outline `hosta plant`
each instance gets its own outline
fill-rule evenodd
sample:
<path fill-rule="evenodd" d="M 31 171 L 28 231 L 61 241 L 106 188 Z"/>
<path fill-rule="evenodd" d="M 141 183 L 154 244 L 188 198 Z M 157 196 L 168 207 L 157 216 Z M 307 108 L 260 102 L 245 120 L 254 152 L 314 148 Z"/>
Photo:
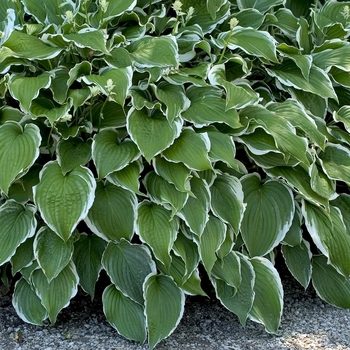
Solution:
<path fill-rule="evenodd" d="M 147 339 L 150 350 L 174 331 L 183 314 L 186 296 L 213 294 L 245 324 L 249 319 L 263 324 L 267 332 L 276 333 L 283 309 L 283 289 L 274 259 L 283 257 L 292 275 L 306 288 L 311 284 L 321 298 L 338 307 L 350 308 L 350 42 L 350 2 L 299 0 L 184 0 L 180 1 L 140 0 L 1 0 L 0 5 L 0 264 L 2 284 L 14 283 L 13 306 L 24 321 L 37 325 L 55 322 L 60 311 L 67 306 L 80 287 L 94 299 L 96 283 L 101 273 L 109 277 L 102 296 L 103 310 L 109 323 L 124 337 L 144 343 Z M 203 279 L 210 281 L 212 290 L 201 283 Z"/>

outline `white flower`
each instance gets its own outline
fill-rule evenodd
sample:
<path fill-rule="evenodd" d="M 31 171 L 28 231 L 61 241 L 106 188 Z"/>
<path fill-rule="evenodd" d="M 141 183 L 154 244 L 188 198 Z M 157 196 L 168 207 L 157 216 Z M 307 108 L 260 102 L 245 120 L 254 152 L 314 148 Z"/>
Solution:
<path fill-rule="evenodd" d="M 188 21 L 193 17 L 194 12 L 194 8 L 192 6 L 188 8 L 185 21 L 187 22 Z"/>
<path fill-rule="evenodd" d="M 67 113 L 67 114 L 59 119 L 60 123 L 61 122 L 71 121 L 72 119 L 72 115 Z"/>
<path fill-rule="evenodd" d="M 230 28 L 231 30 L 237 26 L 239 22 L 237 18 L 233 17 L 229 22 Z"/>
<path fill-rule="evenodd" d="M 65 12 L 65 16 L 69 24 L 70 23 L 73 21 L 73 12 L 69 10 Z"/>
<path fill-rule="evenodd" d="M 105 87 L 108 93 L 111 93 L 113 89 L 115 86 L 115 84 L 113 84 L 113 80 L 112 79 L 108 79 L 106 83 L 106 86 Z"/>
<path fill-rule="evenodd" d="M 181 1 L 177 0 L 173 3 L 172 7 L 174 11 L 175 11 L 177 16 L 183 15 L 186 13 L 182 12 L 182 5 L 183 5 Z"/>
<path fill-rule="evenodd" d="M 100 88 L 98 86 L 94 85 L 90 87 L 91 86 L 89 86 L 91 94 L 93 97 L 97 96 L 100 92 Z"/>
<path fill-rule="evenodd" d="M 350 16 L 350 9 L 349 5 L 346 5 L 341 12 L 341 13 L 344 17 L 347 20 Z"/>
<path fill-rule="evenodd" d="M 107 0 L 100 0 L 100 6 L 102 10 L 103 13 L 104 11 L 104 14 L 107 10 L 109 3 L 108 4 Z"/>

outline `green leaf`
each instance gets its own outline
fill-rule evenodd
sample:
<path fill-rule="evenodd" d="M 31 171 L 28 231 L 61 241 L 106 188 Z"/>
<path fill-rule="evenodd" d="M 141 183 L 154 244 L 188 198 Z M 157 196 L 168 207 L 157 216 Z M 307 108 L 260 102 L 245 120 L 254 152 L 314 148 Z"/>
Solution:
<path fill-rule="evenodd" d="M 23 243 L 19 245 L 16 251 L 15 255 L 12 256 L 10 261 L 12 266 L 12 274 L 13 276 L 22 269 L 30 265 L 34 259 L 33 244 L 33 243 L 35 236 L 32 237 L 28 238 L 23 242 Z"/>
<path fill-rule="evenodd" d="M 255 296 L 252 308 L 249 314 L 250 318 L 255 321 L 261 323 L 265 326 L 265 330 L 270 333 L 276 333 L 279 327 L 283 306 L 283 290 L 280 278 L 278 273 L 270 261 L 261 257 L 253 257 L 250 261 L 253 266 L 255 274 L 255 281 L 254 288 Z"/>
<path fill-rule="evenodd" d="M 112 282 L 123 294 L 139 304 L 143 306 L 144 302 L 142 287 L 145 280 L 148 275 L 156 272 L 156 266 L 152 258 L 151 253 L 146 245 L 132 244 L 125 240 L 123 240 L 119 243 L 110 242 L 105 251 L 102 258 L 102 263 L 104 268 L 110 277 Z"/>
<path fill-rule="evenodd" d="M 57 146 L 57 159 L 60 166 L 64 175 L 71 171 L 78 166 L 87 164 L 91 158 L 91 144 L 91 140 L 85 141 L 80 138 L 76 137 L 71 137 L 66 140 L 62 139 L 59 142 Z"/>
<path fill-rule="evenodd" d="M 142 39 L 134 41 L 132 44 L 128 46 L 128 51 L 129 49 L 131 59 L 133 60 L 136 67 L 143 68 L 162 67 L 160 68 L 173 67 L 178 67 L 179 63 L 178 49 L 177 44 L 175 37 L 171 36 L 163 36 L 159 37 L 143 36 Z"/>
<path fill-rule="evenodd" d="M 232 251 L 222 259 L 218 259 L 215 263 L 211 272 L 211 275 L 217 279 L 221 279 L 228 285 L 232 287 L 237 290 L 240 285 L 242 280 L 241 273 L 241 265 L 239 257 L 234 251 Z"/>
<path fill-rule="evenodd" d="M 148 328 L 148 342 L 151 350 L 163 339 L 167 337 L 172 333 L 179 323 L 182 317 L 184 309 L 185 299 L 184 293 L 181 290 L 175 283 L 171 277 L 164 275 L 156 275 L 149 275 L 144 284 L 145 311 L 147 328 Z"/>
<path fill-rule="evenodd" d="M 328 303 L 334 306 L 341 308 L 350 308 L 350 279 L 345 277 L 337 272 L 332 266 L 327 263 L 326 257 L 320 255 L 318 256 L 314 256 L 312 262 L 312 266 L 313 270 L 312 275 L 312 282 L 313 286 L 317 293 L 320 298 L 324 300 Z"/>
<path fill-rule="evenodd" d="M 58 276 L 49 283 L 41 269 L 34 270 L 31 277 L 32 282 L 35 288 L 35 291 L 41 300 L 41 303 L 47 311 L 51 323 L 53 324 L 56 322 L 58 313 L 64 308 L 68 306 L 71 298 L 75 296 L 77 292 L 79 279 L 74 265 L 72 262 L 64 268 Z"/>
<path fill-rule="evenodd" d="M 200 236 L 197 243 L 198 245 L 201 260 L 208 274 L 210 273 L 217 259 L 217 253 L 224 241 L 226 236 L 226 226 L 221 220 L 214 216 L 210 215 L 203 232 Z"/>
<path fill-rule="evenodd" d="M 40 182 L 33 188 L 34 196 L 34 200 L 40 212 L 42 217 L 48 226 L 65 241 L 67 241 L 75 228 L 80 221 L 85 218 L 93 202 L 96 183 L 92 172 L 87 168 L 81 166 L 74 169 L 66 175 L 63 175 L 62 171 L 57 161 L 51 161 L 45 164 L 40 174 Z"/>
<path fill-rule="evenodd" d="M 12 200 L 7 200 L 0 208 L 0 240 L 2 243 L 0 249 L 0 266 L 8 262 L 15 253 L 17 248 L 28 238 L 33 236 L 35 233 L 37 222 L 35 218 L 36 209 L 34 206 L 30 205 L 25 206 Z"/>
<path fill-rule="evenodd" d="M 32 35 L 17 31 L 13 31 L 10 36 L 3 45 L 11 50 L 14 57 L 37 60 L 49 60 L 54 58 L 62 52 L 62 48 L 53 47 L 45 43 L 40 39 Z"/>
<path fill-rule="evenodd" d="M 253 288 L 255 283 L 255 273 L 252 265 L 248 259 L 243 255 L 237 252 L 236 253 L 239 258 L 240 262 L 241 282 L 238 288 L 235 288 L 229 285 L 225 281 L 218 279 L 212 279 L 215 288 L 216 294 L 222 305 L 223 305 L 229 310 L 234 313 L 239 317 L 240 323 L 244 326 L 246 325 L 246 321 L 250 311 L 253 305 L 254 297 L 254 292 Z"/>
<path fill-rule="evenodd" d="M 291 247 L 287 245 L 282 245 L 282 252 L 287 266 L 289 270 L 292 274 L 302 286 L 306 289 L 308 286 L 311 278 L 311 274 L 312 270 L 311 263 L 312 254 L 310 250 L 310 246 L 308 242 L 304 240 L 300 243 L 302 244 Z"/>
<path fill-rule="evenodd" d="M 266 68 L 266 70 L 269 75 L 278 79 L 278 81 L 284 85 L 293 87 L 297 89 L 315 94 L 324 98 L 332 98 L 338 100 L 337 96 L 332 86 L 332 84 L 327 74 L 322 70 L 314 65 L 311 66 L 310 73 L 308 81 L 302 74 L 299 68 L 292 60 L 284 60 L 284 62 L 273 69 Z"/>
<path fill-rule="evenodd" d="M 103 306 L 103 310 L 107 320 L 122 336 L 128 339 L 137 341 L 141 343 L 144 343 L 147 337 L 146 326 L 146 319 L 144 313 L 144 308 L 139 304 L 127 297 L 112 284 L 105 289 L 102 296 Z"/>
<path fill-rule="evenodd" d="M 237 0 L 237 4 L 240 10 L 247 8 L 254 8 L 263 13 L 267 12 L 270 8 L 283 4 L 285 2 L 282 0 L 258 0 L 260 1 L 254 0 Z"/>
<path fill-rule="evenodd" d="M 269 180 L 262 184 L 259 176 L 257 173 L 242 177 L 242 183 L 244 194 L 244 199 L 247 204 L 241 226 L 241 234 L 247 248 L 251 256 L 263 256 L 267 254 L 280 243 L 291 226 L 294 215 L 294 201 L 292 193 L 286 186 L 279 182 L 274 180 Z"/>
<path fill-rule="evenodd" d="M 298 193 L 303 197 L 312 203 L 319 205 L 321 204 L 324 207 L 328 207 L 328 200 L 321 196 L 312 189 L 310 183 L 311 179 L 308 173 L 300 166 L 290 167 L 286 167 L 278 166 L 278 167 L 266 169 L 265 170 L 269 176 L 277 178 L 281 178 L 285 180 L 291 188 Z"/>
<path fill-rule="evenodd" d="M 21 279 L 16 282 L 12 302 L 15 309 L 19 317 L 25 322 L 32 324 L 42 326 L 43 322 L 48 316 L 47 311 L 41 303 L 40 298 L 36 294 L 29 283 L 22 277 Z"/>
<path fill-rule="evenodd" d="M 125 100 L 127 96 L 132 83 L 132 71 L 131 67 L 120 68 L 116 69 L 107 67 L 100 70 L 99 75 L 88 75 L 83 77 L 83 81 L 88 84 L 93 84 L 97 85 L 100 89 L 110 100 L 114 101 L 123 106 Z"/>
<path fill-rule="evenodd" d="M 7 121 L 6 123 L 0 126 L 0 169 L 3 169 L 0 173 L 0 188 L 6 195 L 12 182 L 25 174 L 34 163 L 39 154 L 39 147 L 41 142 L 41 138 L 39 128 L 35 125 L 31 123 L 25 125 L 24 128 L 16 122 L 12 121 Z"/>
<path fill-rule="evenodd" d="M 322 132 L 318 130 L 317 125 L 314 120 L 306 113 L 304 109 L 298 101 L 291 99 L 289 99 L 281 103 L 271 103 L 266 106 L 267 109 L 277 114 L 281 118 L 289 122 L 296 128 L 300 131 L 304 133 L 323 150 L 326 142 L 326 137 Z"/>
<path fill-rule="evenodd" d="M 211 194 L 211 208 L 214 214 L 226 223 L 229 223 L 233 229 L 235 233 L 239 233 L 240 226 L 242 221 L 245 208 L 244 199 L 244 195 L 241 183 L 238 178 L 226 174 L 218 175 L 210 188 Z"/>
<path fill-rule="evenodd" d="M 184 128 L 179 136 L 170 147 L 165 150 L 162 154 L 168 161 L 177 163 L 181 162 L 185 164 L 188 168 L 199 171 L 203 170 L 212 169 L 212 166 L 209 158 L 208 153 L 210 149 L 210 141 L 206 133 L 197 134 L 192 128 Z"/>
<path fill-rule="evenodd" d="M 14 99 L 18 100 L 22 109 L 27 112 L 29 111 L 33 100 L 38 97 L 40 89 L 46 89 L 50 86 L 53 75 L 47 72 L 45 72 L 40 75 L 35 77 L 31 77 L 19 75 L 12 75 L 9 82 L 9 91 Z"/>
<path fill-rule="evenodd" d="M 343 181 L 349 185 L 350 185 L 350 150 L 342 145 L 337 144 L 327 143 L 327 144 L 323 152 L 319 154 L 319 158 L 321 161 L 322 167 L 325 172 L 330 179 L 339 180 Z"/>
<path fill-rule="evenodd" d="M 308 147 L 307 139 L 297 135 L 294 126 L 284 118 L 279 116 L 279 114 L 270 111 L 259 105 L 256 106 L 251 106 L 244 109 L 240 113 L 240 119 L 247 118 L 251 124 L 255 124 L 260 126 L 269 134 L 273 137 L 278 149 L 284 154 L 287 161 L 291 154 L 293 156 L 305 164 L 309 165 L 309 161 L 306 155 Z M 255 125 L 253 126 L 255 130 Z"/>
<path fill-rule="evenodd" d="M 141 173 L 144 169 L 144 167 L 141 161 L 137 160 L 129 164 L 122 169 L 111 173 L 107 176 L 107 180 L 115 185 L 131 191 L 137 194 L 142 195 L 142 194 L 139 190 L 140 185 L 139 180 Z"/>
<path fill-rule="evenodd" d="M 313 59 L 313 63 L 318 67 L 323 70 L 329 70 L 330 67 L 336 67 L 344 71 L 350 71 L 350 61 L 349 57 L 350 51 L 350 45 L 345 42 L 339 42 L 337 43 L 342 46 L 334 48 L 331 47 L 322 49 L 321 47 L 319 52 L 316 52 L 312 55 Z"/>
<path fill-rule="evenodd" d="M 335 121 L 340 122 L 342 122 L 346 130 L 346 131 L 350 133 L 350 105 L 347 105 L 343 106 L 337 111 L 333 113 L 333 117 Z"/>
<path fill-rule="evenodd" d="M 128 139 L 121 142 L 119 140 L 117 131 L 110 129 L 104 129 L 95 135 L 92 144 L 92 158 L 95 164 L 97 171 L 99 181 L 111 173 L 122 169 L 141 156 L 135 143 Z"/>
<path fill-rule="evenodd" d="M 131 138 L 136 144 L 148 162 L 156 155 L 163 151 L 165 149 L 169 147 L 180 134 L 182 125 L 182 121 L 179 117 L 170 123 L 162 113 L 155 113 L 150 117 L 141 110 L 137 110 L 132 108 L 129 112 L 127 118 L 127 128 Z M 162 134 L 162 138 L 158 136 Z"/>
<path fill-rule="evenodd" d="M 72 239 L 65 242 L 54 232 L 49 228 L 44 226 L 41 227 L 36 235 L 33 246 L 34 248 L 34 255 L 40 267 L 47 278 L 48 282 L 50 282 L 57 277 L 60 272 L 67 266 L 71 259 L 73 254 L 73 243 Z"/>
<path fill-rule="evenodd" d="M 249 55 L 266 59 L 270 61 L 278 63 L 279 62 L 276 56 L 276 47 L 275 40 L 268 32 L 255 30 L 252 28 L 245 28 L 238 26 L 229 32 L 220 33 L 217 37 L 221 40 L 227 42 L 227 47 L 232 50 L 234 50 L 238 48 L 241 49 Z"/>
<path fill-rule="evenodd" d="M 328 259 L 328 263 L 332 265 L 336 270 L 347 278 L 350 276 L 350 257 L 348 253 L 350 250 L 350 236 L 347 231 L 340 211 L 337 207 L 330 206 L 330 212 L 328 213 L 321 208 L 303 201 L 302 212 L 305 219 L 305 225 L 313 241 L 317 247 Z"/>
<path fill-rule="evenodd" d="M 95 291 L 95 285 L 102 267 L 101 261 L 103 253 L 106 247 L 106 242 L 100 238 L 95 235 L 88 235 L 83 233 L 79 235 L 79 239 L 74 243 L 74 249 L 73 260 L 76 267 L 79 278 L 79 283 L 82 288 L 86 292 L 90 295 L 93 300 Z"/>
<path fill-rule="evenodd" d="M 292 223 L 292 224 L 282 242 L 282 243 L 292 247 L 299 245 L 302 243 L 302 235 L 303 231 L 302 226 L 302 217 L 301 210 L 298 203 L 296 201 L 295 204 L 295 210 L 294 217 Z"/>
<path fill-rule="evenodd" d="M 338 197 L 330 203 L 333 205 L 337 207 L 340 211 L 342 215 L 345 226 L 347 228 L 347 232 L 349 232 L 350 224 L 350 213 L 348 209 L 350 206 L 350 195 L 349 195 L 345 193 L 340 193 Z"/>
<path fill-rule="evenodd" d="M 146 200 L 138 205 L 138 213 L 136 221 L 136 231 L 142 241 L 150 246 L 156 258 L 158 259 L 168 268 L 171 262 L 170 251 L 176 239 L 179 226 L 179 221 L 177 217 L 171 217 L 171 212 L 159 205 Z"/>
<path fill-rule="evenodd" d="M 89 211 L 85 221 L 90 229 L 97 235 L 107 241 L 119 241 L 123 238 L 130 240 L 134 233 L 134 222 L 136 214 L 137 199 L 135 194 L 129 191 L 108 182 L 98 182 L 95 194 L 95 198 L 92 206 Z"/>
<path fill-rule="evenodd" d="M 207 221 L 209 220 L 210 200 L 211 197 L 209 187 L 205 180 L 195 177 L 193 177 L 190 182 L 191 186 L 191 191 L 193 194 L 193 196 L 189 196 L 187 201 L 185 205 L 182 209 L 177 215 L 184 220 L 186 224 L 196 235 L 201 236 L 206 226 Z"/>
<path fill-rule="evenodd" d="M 182 209 L 186 202 L 188 197 L 188 193 L 178 191 L 174 185 L 168 182 L 154 172 L 150 172 L 146 174 L 144 180 L 144 184 L 146 188 L 149 198 L 154 202 L 162 205 L 167 209 L 171 210 L 173 216 Z"/>
<path fill-rule="evenodd" d="M 226 80 L 225 73 L 225 64 L 218 64 L 213 67 L 208 74 L 208 78 L 211 84 L 214 86 L 218 85 L 223 87 L 226 92 L 226 109 L 230 109 L 233 108 L 238 109 L 246 107 L 249 105 L 253 105 L 259 103 L 259 96 L 248 84 L 229 82 Z"/>
<path fill-rule="evenodd" d="M 161 176 L 170 183 L 174 184 L 174 185 L 179 191 L 184 192 L 190 193 L 190 179 L 192 178 L 190 170 L 182 163 L 176 163 L 168 162 L 162 157 L 159 156 L 153 159 L 153 163 L 154 169 L 157 174 Z"/>
<path fill-rule="evenodd" d="M 216 87 L 212 86 L 200 87 L 192 86 L 186 90 L 186 96 L 190 99 L 191 103 L 190 107 L 186 111 L 182 113 L 183 118 L 198 127 L 206 126 L 213 123 L 223 123 L 235 129 L 241 127 L 238 114 L 233 108 L 227 110 L 226 102 L 222 97 L 222 90 Z"/>

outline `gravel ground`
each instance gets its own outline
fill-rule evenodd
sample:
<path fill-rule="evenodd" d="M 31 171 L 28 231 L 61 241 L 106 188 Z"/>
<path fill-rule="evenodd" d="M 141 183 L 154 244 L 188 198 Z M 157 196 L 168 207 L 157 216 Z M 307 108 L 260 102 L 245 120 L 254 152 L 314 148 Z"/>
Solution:
<path fill-rule="evenodd" d="M 262 325 L 248 321 L 246 328 L 241 327 L 236 316 L 223 308 L 217 300 L 200 297 L 188 297 L 186 302 L 185 313 L 181 322 L 173 334 L 159 344 L 155 349 L 162 350 L 188 349 L 219 350 L 233 349 L 237 350 L 260 349 L 334 349 L 339 350 L 350 349 L 350 310 L 344 310 L 333 307 L 325 303 L 318 298 L 311 287 L 306 291 L 288 275 L 282 279 L 285 291 L 284 306 L 284 312 L 280 328 L 277 336 L 266 333 Z M 71 302 L 69 306 L 60 313 L 56 324 L 52 326 L 38 327 L 24 323 L 16 314 L 12 306 L 10 297 L 7 295 L 0 298 L 0 349 L 4 350 L 23 349 L 21 350 L 85 349 L 104 350 L 111 349 L 144 350 L 148 349 L 146 344 L 142 346 L 134 342 L 127 340 L 120 336 L 106 321 L 102 312 L 101 300 L 91 302 L 89 297 L 79 293 Z"/>

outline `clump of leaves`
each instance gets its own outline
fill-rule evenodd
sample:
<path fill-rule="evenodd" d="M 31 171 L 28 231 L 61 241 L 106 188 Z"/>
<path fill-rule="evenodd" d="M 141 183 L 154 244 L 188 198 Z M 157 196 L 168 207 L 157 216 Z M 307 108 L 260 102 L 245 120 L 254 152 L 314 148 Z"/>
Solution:
<path fill-rule="evenodd" d="M 237 315 L 243 326 L 248 319 L 262 323 L 268 332 L 277 332 L 283 307 L 283 291 L 279 275 L 274 265 L 275 256 L 281 252 L 291 273 L 306 289 L 311 282 L 320 297 L 338 307 L 350 307 L 350 199 L 348 187 L 350 183 L 350 45 L 347 40 L 350 28 L 350 2 L 339 1 L 231 0 L 208 1 L 86 0 L 2 0 L 0 4 L 0 175 L 1 202 L 0 213 L 0 266 L 5 283 L 9 270 L 16 277 L 13 304 L 19 316 L 27 322 L 40 326 L 47 318 L 52 324 L 80 287 L 93 297 L 99 274 L 104 269 L 111 283 L 103 292 L 103 307 L 107 320 L 123 336 L 143 343 L 147 339 L 151 350 L 174 330 L 182 317 L 186 295 L 204 295 L 198 268 L 203 266 L 222 304 Z"/>

